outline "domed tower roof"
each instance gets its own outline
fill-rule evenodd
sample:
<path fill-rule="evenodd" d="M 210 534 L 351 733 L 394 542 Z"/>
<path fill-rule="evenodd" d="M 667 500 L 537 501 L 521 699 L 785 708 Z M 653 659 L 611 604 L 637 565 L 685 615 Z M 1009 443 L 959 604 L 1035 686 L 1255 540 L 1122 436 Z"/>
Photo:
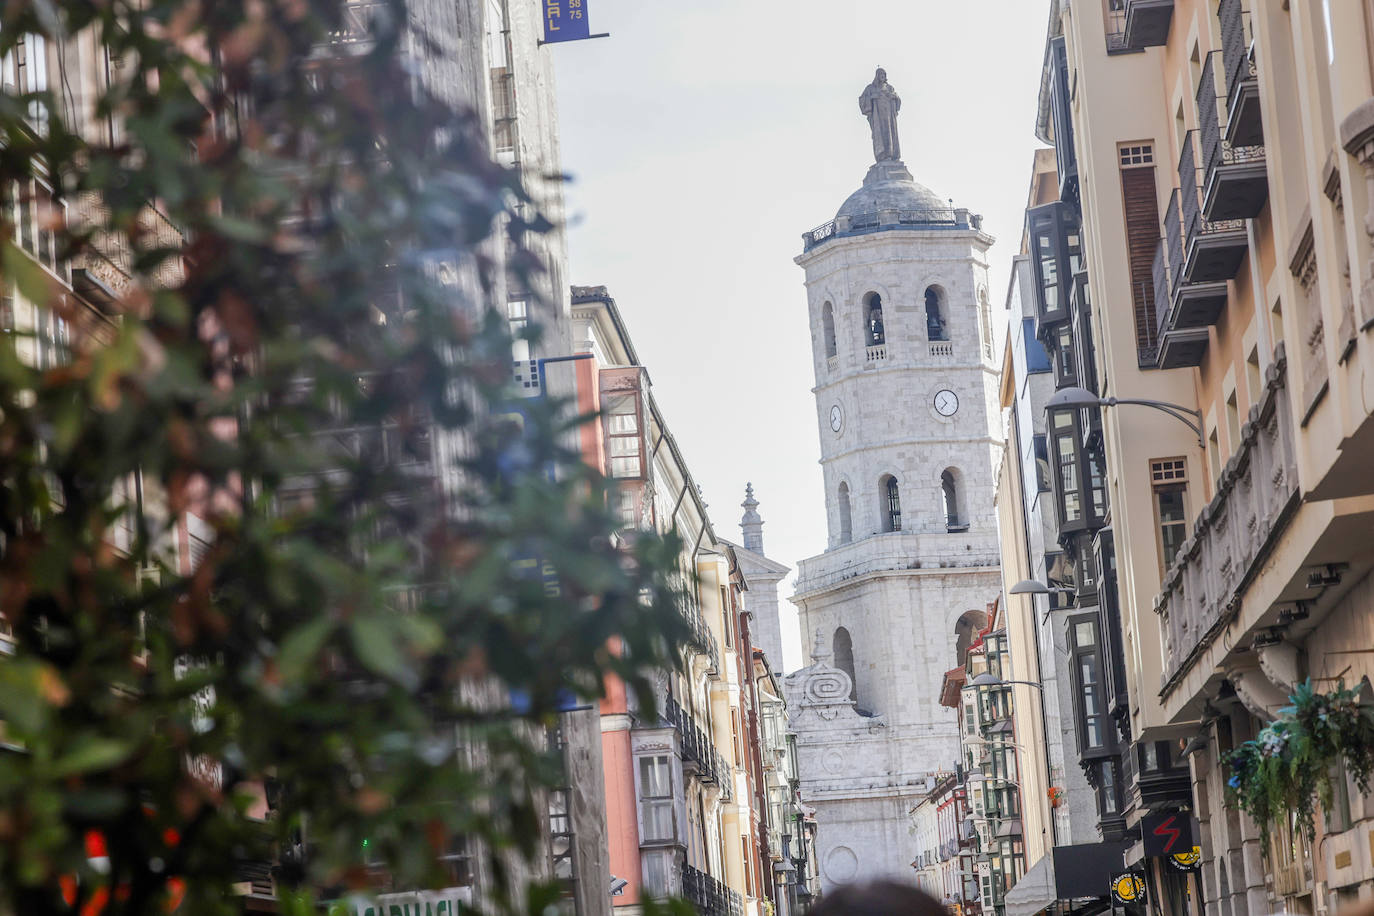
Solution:
<path fill-rule="evenodd" d="M 848 196 L 830 222 L 803 234 L 804 250 L 808 251 L 830 239 L 892 229 L 981 229 L 981 217 L 955 207 L 953 202 L 916 182 L 900 158 L 900 143 L 895 122 L 902 100 L 886 79 L 885 71 L 879 68 L 872 84 L 866 87 L 859 101 L 860 110 L 868 119 L 873 143 L 874 163 L 869 169 L 860 188 Z"/>
<path fill-rule="evenodd" d="M 928 188 L 916 182 L 905 169 L 879 169 L 876 165 L 869 173 L 862 186 L 848 197 L 836 213 L 836 217 L 854 217 L 886 210 L 911 211 L 946 211 L 952 208 L 952 204 Z"/>

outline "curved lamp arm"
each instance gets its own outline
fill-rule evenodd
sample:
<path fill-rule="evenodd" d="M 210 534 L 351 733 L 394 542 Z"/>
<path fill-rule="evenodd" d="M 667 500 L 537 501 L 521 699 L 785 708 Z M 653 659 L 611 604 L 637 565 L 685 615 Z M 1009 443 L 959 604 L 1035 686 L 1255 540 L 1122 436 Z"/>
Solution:
<path fill-rule="evenodd" d="M 1148 399 L 1120 399 L 1111 397 L 1099 400 L 1103 406 L 1115 406 L 1119 404 L 1130 404 L 1149 407 L 1162 411 L 1184 423 L 1195 433 L 1200 448 L 1206 448 L 1202 431 L 1202 412 L 1180 405 Z"/>

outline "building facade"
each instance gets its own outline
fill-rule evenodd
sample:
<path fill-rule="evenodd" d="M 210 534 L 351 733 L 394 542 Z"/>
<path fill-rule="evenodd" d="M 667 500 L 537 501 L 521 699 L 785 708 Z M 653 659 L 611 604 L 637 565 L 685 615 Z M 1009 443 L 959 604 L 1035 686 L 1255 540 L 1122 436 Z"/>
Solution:
<path fill-rule="evenodd" d="M 636 914 L 645 900 L 684 896 L 709 916 L 763 916 L 785 898 L 772 853 L 793 828 L 770 820 L 771 802 L 777 797 L 780 816 L 789 806 L 786 793 L 774 793 L 778 735 L 768 732 L 764 715 L 778 719 L 776 685 L 760 683 L 759 668 L 766 656 L 753 646 L 746 569 L 756 570 L 760 606 L 769 607 L 765 591 L 787 571 L 763 555 L 755 501 L 746 499 L 745 536 L 758 550 L 741 548 L 717 536 L 689 468 L 651 393 L 648 378 L 630 339 L 620 311 L 604 287 L 573 287 L 572 316 L 580 410 L 602 414 L 601 426 L 584 435 L 584 454 L 604 468 L 629 538 L 637 528 L 676 532 L 683 545 L 679 568 L 689 601 L 684 611 L 697 638 L 676 669 L 659 674 L 654 710 L 643 709 L 621 684 L 612 683 L 599 709 L 606 801 L 605 818 L 616 893 L 609 898 L 616 914 Z"/>
<path fill-rule="evenodd" d="M 881 69 L 859 103 L 873 127 L 876 162 L 833 219 L 803 236 L 804 252 L 795 260 L 805 271 L 829 538 L 825 552 L 801 562 L 795 597 L 809 666 L 788 677 L 789 708 L 800 754 L 803 800 L 817 810 L 821 883 L 825 889 L 857 879 L 885 876 L 911 881 L 909 813 L 957 756 L 956 718 L 939 704 L 936 688 L 958 641 L 972 638 L 968 612 L 978 613 L 999 584 L 991 472 L 997 441 L 997 367 L 992 350 L 986 254 L 993 239 L 980 228 L 981 219 L 916 183 L 898 157 L 894 92 Z"/>
<path fill-rule="evenodd" d="M 1276 724 L 1284 728 L 1293 695 L 1322 697 L 1369 681 L 1374 599 L 1369 583 L 1374 429 L 1369 408 L 1370 257 L 1371 39 L 1374 11 L 1366 0 L 1169 0 L 1052 3 L 1039 132 L 1058 152 L 1061 208 L 1074 208 L 1084 285 L 1068 303 L 1068 325 L 1084 316 L 1096 347 L 1063 402 L 1101 416 L 1076 428 L 1071 448 L 1098 454 L 1106 516 L 1094 537 L 1099 563 L 1046 583 L 1085 592 L 1084 569 L 1096 578 L 1100 646 L 1108 652 L 1106 710 L 1119 726 L 1119 815 L 1101 821 L 1121 830 L 1124 866 L 1144 876 L 1152 904 L 1169 913 L 1329 913 L 1374 895 L 1369 800 L 1336 759 L 1329 760 L 1330 800 L 1308 831 L 1292 811 L 1261 825 L 1236 809 L 1232 752 Z M 1181 864 L 1160 853 L 1158 826 L 1166 820 L 1196 842 L 1196 857 Z M 1106 400 L 1099 412 L 1078 387 Z M 1056 340 L 1043 334 L 1057 372 Z M 1082 353 L 1083 336 L 1064 338 Z"/>

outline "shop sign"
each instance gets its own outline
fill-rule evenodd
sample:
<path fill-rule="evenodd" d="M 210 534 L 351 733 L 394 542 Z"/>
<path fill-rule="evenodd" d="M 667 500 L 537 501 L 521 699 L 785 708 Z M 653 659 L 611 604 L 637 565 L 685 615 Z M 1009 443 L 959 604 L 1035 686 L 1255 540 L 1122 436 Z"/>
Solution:
<path fill-rule="evenodd" d="M 457 887 L 439 890 L 377 895 L 372 897 L 360 895 L 332 904 L 328 910 L 329 916 L 456 916 L 467 909 L 471 896 L 471 889 L 467 887 Z"/>
<path fill-rule="evenodd" d="M 1134 872 L 1124 872 L 1113 877 L 1110 887 L 1110 893 L 1113 900 L 1117 903 L 1123 905 L 1144 903 L 1146 899 L 1146 886 L 1144 880 Z"/>

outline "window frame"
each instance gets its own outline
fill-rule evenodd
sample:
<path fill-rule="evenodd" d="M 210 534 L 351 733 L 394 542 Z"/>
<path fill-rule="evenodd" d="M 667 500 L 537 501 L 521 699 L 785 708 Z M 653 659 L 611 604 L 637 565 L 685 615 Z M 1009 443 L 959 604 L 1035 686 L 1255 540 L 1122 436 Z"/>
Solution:
<path fill-rule="evenodd" d="M 900 533 L 902 529 L 902 521 L 900 485 L 896 475 L 888 474 L 883 477 L 883 513 L 884 533 Z"/>
<path fill-rule="evenodd" d="M 1156 546 L 1161 578 L 1169 570 L 1188 537 L 1189 526 L 1187 456 L 1173 456 L 1168 458 L 1150 459 L 1149 466 Z M 1179 494 L 1180 517 L 1166 522 L 1163 513 L 1162 496 L 1175 493 Z M 1171 556 L 1165 534 L 1166 526 L 1177 529 L 1178 539 Z"/>
<path fill-rule="evenodd" d="M 643 479 L 646 475 L 644 438 L 643 405 L 638 391 L 621 391 L 603 395 L 603 412 L 605 417 L 606 460 L 610 478 L 617 479 Z M 634 417 L 634 429 L 617 429 L 616 417 Z M 633 443 L 633 450 L 617 455 L 617 442 Z M 628 402 L 634 409 L 627 411 L 617 411 L 615 407 Z M 634 470 L 627 465 L 617 464 L 631 459 L 637 463 Z"/>
<path fill-rule="evenodd" d="M 649 843 L 674 842 L 677 834 L 677 816 L 675 800 L 673 756 L 669 754 L 647 754 L 636 757 L 635 773 L 641 842 Z M 646 776 L 646 764 L 656 768 L 661 765 L 664 775 L 664 794 L 650 794 Z M 668 814 L 666 835 L 651 835 L 650 811 L 659 812 L 666 810 Z"/>

